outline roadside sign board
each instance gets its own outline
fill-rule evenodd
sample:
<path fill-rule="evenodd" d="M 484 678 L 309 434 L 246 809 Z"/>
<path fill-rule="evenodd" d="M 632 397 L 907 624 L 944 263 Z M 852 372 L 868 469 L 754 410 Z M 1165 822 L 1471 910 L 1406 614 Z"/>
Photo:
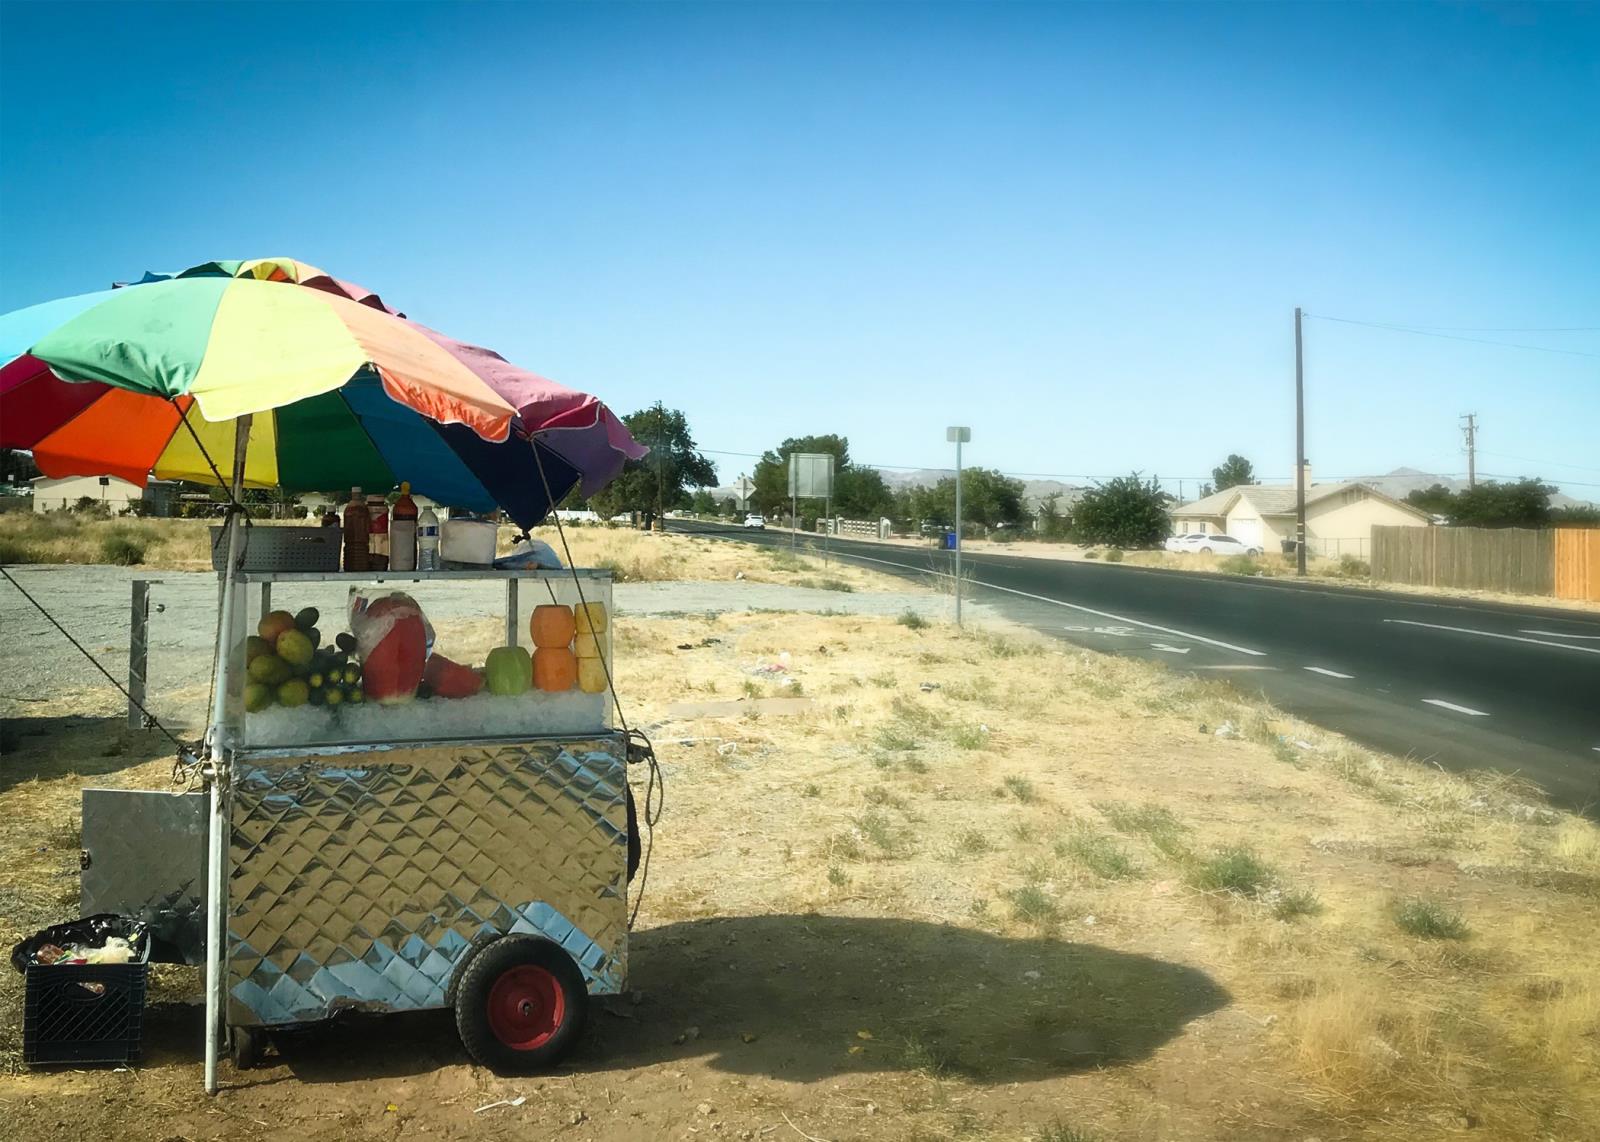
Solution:
<path fill-rule="evenodd" d="M 834 456 L 828 453 L 816 454 L 792 453 L 789 457 L 789 495 L 793 498 L 831 498 Z"/>

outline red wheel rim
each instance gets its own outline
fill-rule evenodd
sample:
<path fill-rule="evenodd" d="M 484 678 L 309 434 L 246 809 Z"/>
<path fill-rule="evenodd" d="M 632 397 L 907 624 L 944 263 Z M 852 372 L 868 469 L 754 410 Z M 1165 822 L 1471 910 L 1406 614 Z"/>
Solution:
<path fill-rule="evenodd" d="M 519 965 L 504 972 L 495 981 L 488 996 L 487 1013 L 491 1031 L 505 1045 L 517 1050 L 534 1050 L 546 1044 L 561 1026 L 565 1015 L 564 994 L 555 976 L 547 969 L 533 965 Z"/>

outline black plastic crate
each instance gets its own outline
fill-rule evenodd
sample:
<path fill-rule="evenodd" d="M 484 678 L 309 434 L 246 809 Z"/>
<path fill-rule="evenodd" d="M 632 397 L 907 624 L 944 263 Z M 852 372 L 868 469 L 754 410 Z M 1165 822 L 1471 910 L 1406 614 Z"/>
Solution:
<path fill-rule="evenodd" d="M 25 975 L 23 1062 L 30 1065 L 73 1063 L 125 1063 L 135 1060 L 140 1054 L 148 965 L 144 963 L 29 966 Z"/>

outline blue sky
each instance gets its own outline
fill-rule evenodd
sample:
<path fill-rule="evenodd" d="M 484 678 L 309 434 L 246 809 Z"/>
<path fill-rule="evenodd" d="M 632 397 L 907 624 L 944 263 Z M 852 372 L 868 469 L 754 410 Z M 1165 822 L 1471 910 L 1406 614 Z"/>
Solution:
<path fill-rule="evenodd" d="M 1308 451 L 1319 477 L 1416 468 L 1464 472 L 1458 413 L 1480 414 L 1480 472 L 1541 475 L 1587 500 L 1600 495 L 1600 5 L 707 5 L 6 5 L 0 12 L 0 311 L 211 258 L 291 255 L 372 287 L 416 318 L 630 410 L 658 399 L 684 409 L 705 448 L 755 453 L 792 434 L 841 431 L 860 460 L 916 467 L 949 465 L 946 424 L 972 425 L 968 462 L 1014 472 L 1106 477 L 1133 469 L 1192 482 L 1234 451 L 1265 476 L 1288 476 L 1293 450 L 1292 309 L 1567 350 L 1545 353 L 1312 320 L 1307 322 Z M 716 455 L 725 479 L 752 461 Z"/>

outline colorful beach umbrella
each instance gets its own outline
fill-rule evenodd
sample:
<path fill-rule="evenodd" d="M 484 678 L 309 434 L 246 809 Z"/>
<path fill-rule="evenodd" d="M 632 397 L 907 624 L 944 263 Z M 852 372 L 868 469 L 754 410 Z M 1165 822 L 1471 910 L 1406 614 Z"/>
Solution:
<path fill-rule="evenodd" d="M 37 305 L 0 316 L 0 446 L 29 449 L 47 476 L 114 475 L 142 486 L 150 476 L 214 483 L 232 470 L 236 417 L 254 414 L 244 468 L 247 485 L 296 491 L 385 490 L 407 479 L 416 491 L 446 505 L 481 510 L 503 509 L 522 526 L 532 526 L 575 485 L 592 493 L 645 452 L 603 402 L 512 365 L 493 351 L 459 342 L 401 316 L 371 292 L 290 258 L 206 263 L 175 274 L 146 274 L 138 283 Z"/>

